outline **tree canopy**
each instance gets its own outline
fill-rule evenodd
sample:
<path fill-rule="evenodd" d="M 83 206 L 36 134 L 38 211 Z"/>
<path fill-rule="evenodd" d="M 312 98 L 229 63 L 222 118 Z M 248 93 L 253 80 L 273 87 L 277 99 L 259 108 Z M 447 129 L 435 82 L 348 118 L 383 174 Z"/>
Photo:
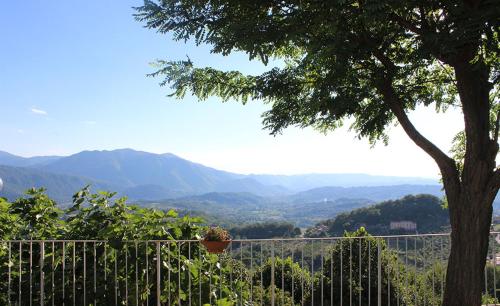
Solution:
<path fill-rule="evenodd" d="M 474 60 L 489 68 L 484 76 L 498 88 L 499 63 L 498 56 L 498 5 L 493 1 L 482 1 L 472 15 L 468 6 L 451 1 L 197 1 L 164 0 L 160 1 L 145 1 L 144 6 L 138 8 L 137 19 L 145 22 L 147 27 L 162 33 L 171 32 L 177 40 L 195 39 L 197 44 L 210 44 L 213 52 L 226 55 L 235 51 L 247 52 L 251 59 L 258 59 L 265 63 L 271 58 L 283 59 L 286 64 L 282 67 L 276 67 L 261 75 L 251 76 L 237 72 L 195 67 L 191 61 L 159 61 L 160 69 L 151 75 L 165 75 L 164 85 L 170 84 L 176 97 L 182 97 L 189 91 L 202 100 L 214 94 L 224 100 L 236 99 L 246 102 L 250 99 L 259 99 L 272 103 L 272 109 L 264 115 L 264 124 L 274 135 L 290 125 L 311 126 L 324 131 L 339 127 L 344 119 L 351 117 L 355 119 L 352 128 L 370 140 L 385 139 L 384 129 L 398 116 L 404 116 L 404 110 L 413 109 L 419 104 L 429 105 L 433 103 L 440 111 L 457 104 L 454 72 L 449 65 L 465 56 L 468 61 Z"/>
<path fill-rule="evenodd" d="M 150 75 L 163 77 L 162 85 L 170 85 L 176 98 L 190 93 L 202 100 L 210 96 L 218 96 L 224 101 L 235 99 L 245 103 L 251 100 L 261 100 L 271 105 L 271 109 L 263 114 L 263 124 L 274 136 L 290 126 L 313 127 L 324 132 L 337 128 L 348 119 L 353 121 L 351 127 L 361 137 L 367 137 L 372 143 L 378 140 L 387 141 L 386 128 L 395 122 L 399 123 L 411 140 L 435 160 L 441 172 L 448 202 L 452 229 L 452 246 L 447 275 L 448 286 L 445 295 L 445 305 L 479 305 L 485 260 L 493 202 L 500 186 L 500 170 L 496 165 L 500 120 L 499 111 L 500 57 L 500 7 L 497 0 L 339 0 L 325 1 L 303 0 L 263 0 L 255 1 L 233 0 L 146 0 L 134 16 L 148 27 L 162 33 L 170 32 L 177 41 L 194 39 L 196 43 L 210 45 L 212 52 L 226 55 L 236 51 L 248 53 L 250 59 L 261 60 L 265 65 L 274 57 L 284 63 L 260 75 L 246 75 L 238 71 L 222 71 L 208 67 L 198 67 L 190 61 L 158 61 L 158 70 Z M 455 138 L 458 145 L 449 156 L 418 131 L 408 117 L 408 113 L 419 105 L 432 106 L 439 112 L 455 106 L 464 114 L 464 134 Z"/>

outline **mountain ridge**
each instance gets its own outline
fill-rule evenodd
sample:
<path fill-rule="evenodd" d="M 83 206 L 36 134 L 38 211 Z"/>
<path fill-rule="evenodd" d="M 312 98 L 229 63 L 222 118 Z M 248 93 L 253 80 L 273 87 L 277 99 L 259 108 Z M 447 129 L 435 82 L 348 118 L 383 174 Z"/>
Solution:
<path fill-rule="evenodd" d="M 298 192 L 304 192 L 312 189 L 326 186 L 349 187 L 364 185 L 368 186 L 393 185 L 403 182 L 420 184 L 434 182 L 432 179 L 405 177 L 379 176 L 364 174 L 313 174 L 291 175 L 254 174 L 246 175 L 220 170 L 190 161 L 171 153 L 158 154 L 130 149 L 118 149 L 116 150 L 88 150 L 67 156 L 38 156 L 26 158 L 0 151 L 0 165 L 28 168 L 39 172 L 30 172 L 33 176 L 42 177 L 44 172 L 48 181 L 46 185 L 51 185 L 50 178 L 55 179 L 51 174 L 55 174 L 76 177 L 80 180 L 111 188 L 121 194 L 137 200 L 150 200 L 174 198 L 205 194 L 212 192 L 247 192 L 263 197 L 271 197 L 275 199 L 281 199 L 292 196 Z M 24 171 L 23 176 L 26 180 L 25 188 L 31 187 L 28 183 L 33 182 L 34 178 L 27 179 L 29 172 Z M 65 188 L 61 184 L 62 180 L 58 178 L 60 190 Z M 76 186 L 68 185 L 67 190 Z M 17 181 L 17 189 L 21 182 Z M 321 200 L 316 197 L 315 201 Z"/>

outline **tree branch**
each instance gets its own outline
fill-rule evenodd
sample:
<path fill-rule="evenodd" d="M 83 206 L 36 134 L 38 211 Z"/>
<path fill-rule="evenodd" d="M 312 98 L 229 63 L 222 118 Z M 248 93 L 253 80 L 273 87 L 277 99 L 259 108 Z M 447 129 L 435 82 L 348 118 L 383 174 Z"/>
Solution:
<path fill-rule="evenodd" d="M 378 87 L 384 98 L 384 100 L 388 105 L 394 114 L 406 133 L 412 141 L 434 159 L 441 171 L 446 185 L 452 184 L 456 187 L 460 187 L 459 174 L 458 169 L 454 160 L 442 151 L 435 145 L 418 131 L 408 117 L 403 107 L 403 103 L 397 95 L 391 83 L 390 79 L 385 78 L 384 82 Z"/>
<path fill-rule="evenodd" d="M 396 14 L 392 14 L 392 15 L 394 19 L 401 27 L 405 28 L 410 31 L 416 34 L 420 35 L 424 34 L 423 33 L 422 29 L 411 23 L 411 22 Z"/>
<path fill-rule="evenodd" d="M 494 133 L 493 137 L 493 141 L 498 142 L 499 133 L 500 127 L 500 109 L 497 113 L 497 117 L 496 117 Z"/>

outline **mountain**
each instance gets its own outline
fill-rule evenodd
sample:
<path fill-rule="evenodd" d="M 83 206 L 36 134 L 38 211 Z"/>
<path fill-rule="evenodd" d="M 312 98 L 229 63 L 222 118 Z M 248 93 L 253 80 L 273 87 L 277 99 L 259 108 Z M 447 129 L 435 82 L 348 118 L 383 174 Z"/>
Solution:
<path fill-rule="evenodd" d="M 108 151 L 85 151 L 66 157 L 53 156 L 26 158 L 17 156 L 4 152 L 0 152 L 0 164 L 39 170 L 46 178 L 51 174 L 66 175 L 79 178 L 86 182 L 99 182 L 122 195 L 128 195 L 131 199 L 154 200 L 200 195 L 212 192 L 229 193 L 251 193 L 263 197 L 271 197 L 275 201 L 301 201 L 314 202 L 342 198 L 362 198 L 372 200 L 379 200 L 398 197 L 406 194 L 425 193 L 438 194 L 434 189 L 439 189 L 439 185 L 435 184 L 434 187 L 403 187 L 408 185 L 380 189 L 380 185 L 413 184 L 436 183 L 432 180 L 427 179 L 379 176 L 360 174 L 314 174 L 286 176 L 282 175 L 245 175 L 223 171 L 192 162 L 172 154 L 156 154 L 128 149 Z M 75 188 L 71 184 L 65 187 L 72 193 L 83 187 Z M 18 186 L 32 187 L 29 179 L 23 184 L 17 182 Z M 356 190 L 354 186 L 374 187 L 369 190 Z M 325 186 L 341 186 L 337 187 L 322 188 Z M 44 185 L 51 185 L 50 181 Z"/>
<path fill-rule="evenodd" d="M 4 182 L 4 189 L 0 192 L 0 196 L 13 200 L 23 195 L 26 190 L 33 187 L 38 188 L 45 187 L 49 196 L 62 203 L 69 203 L 73 194 L 88 184 L 93 184 L 95 189 L 108 190 L 113 190 L 113 188 L 105 183 L 93 181 L 85 178 L 59 174 L 50 173 L 36 169 L 29 168 L 13 167 L 0 165 L 0 176 Z"/>
<path fill-rule="evenodd" d="M 441 199 L 431 195 L 409 195 L 397 200 L 386 201 L 372 206 L 356 209 L 346 213 L 339 214 L 333 219 L 323 221 L 307 231 L 306 236 L 338 236 L 342 235 L 344 231 L 355 231 L 361 226 L 365 227 L 370 234 L 378 235 L 393 234 L 401 233 L 401 230 L 390 230 L 390 223 L 393 221 L 407 221 L 416 222 L 418 233 L 430 233 L 441 232 L 449 226 L 449 219 L 448 210 L 443 208 Z"/>
<path fill-rule="evenodd" d="M 310 174 L 288 175 L 266 175 L 268 174 L 259 175 L 253 174 L 248 176 L 263 184 L 268 185 L 279 185 L 297 192 L 325 186 L 352 187 L 359 186 L 379 186 L 402 185 L 439 185 L 439 180 L 424 178 L 412 177 L 383 176 L 363 174 L 348 174 Z"/>
<path fill-rule="evenodd" d="M 121 186 L 124 194 L 137 199 L 151 199 L 168 198 L 216 191 L 223 192 L 251 192 L 260 195 L 272 195 L 283 194 L 287 192 L 283 187 L 264 185 L 251 178 L 247 178 L 243 175 L 219 170 L 188 161 L 172 154 L 155 154 L 127 149 L 108 151 L 86 151 L 60 159 L 40 167 L 41 170 L 57 173 L 75 175 L 112 183 Z"/>
<path fill-rule="evenodd" d="M 51 172 L 76 175 L 116 183 L 126 188 L 141 185 L 155 185 L 168 186 L 169 190 L 190 193 L 202 192 L 209 190 L 216 184 L 241 177 L 239 175 L 221 171 L 188 161 L 171 154 L 155 154 L 127 149 L 108 151 L 84 151 L 55 161 L 40 168 Z"/>
<path fill-rule="evenodd" d="M 54 161 L 62 157 L 59 156 L 40 156 L 27 158 L 14 155 L 4 151 L 0 151 L 0 165 L 3 165 L 17 167 L 27 167 L 39 165 L 44 165 Z"/>
<path fill-rule="evenodd" d="M 381 201 L 401 198 L 407 195 L 426 194 L 430 194 L 441 198 L 443 195 L 442 187 L 438 185 L 394 185 L 392 186 L 376 186 L 342 187 L 325 187 L 317 188 L 298 193 L 288 197 L 288 200 L 294 202 L 310 202 L 331 201 L 343 198 L 358 199 L 366 199 L 377 202 Z"/>

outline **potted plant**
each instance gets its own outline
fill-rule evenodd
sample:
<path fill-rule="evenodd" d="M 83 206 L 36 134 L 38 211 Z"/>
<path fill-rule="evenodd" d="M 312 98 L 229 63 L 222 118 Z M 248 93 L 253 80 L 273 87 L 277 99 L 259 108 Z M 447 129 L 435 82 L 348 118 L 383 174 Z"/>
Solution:
<path fill-rule="evenodd" d="M 231 241 L 231 238 L 229 232 L 222 228 L 217 226 L 218 227 L 210 227 L 206 232 L 201 242 L 207 249 L 209 253 L 214 253 L 216 254 L 223 253 L 226 248 Z"/>

